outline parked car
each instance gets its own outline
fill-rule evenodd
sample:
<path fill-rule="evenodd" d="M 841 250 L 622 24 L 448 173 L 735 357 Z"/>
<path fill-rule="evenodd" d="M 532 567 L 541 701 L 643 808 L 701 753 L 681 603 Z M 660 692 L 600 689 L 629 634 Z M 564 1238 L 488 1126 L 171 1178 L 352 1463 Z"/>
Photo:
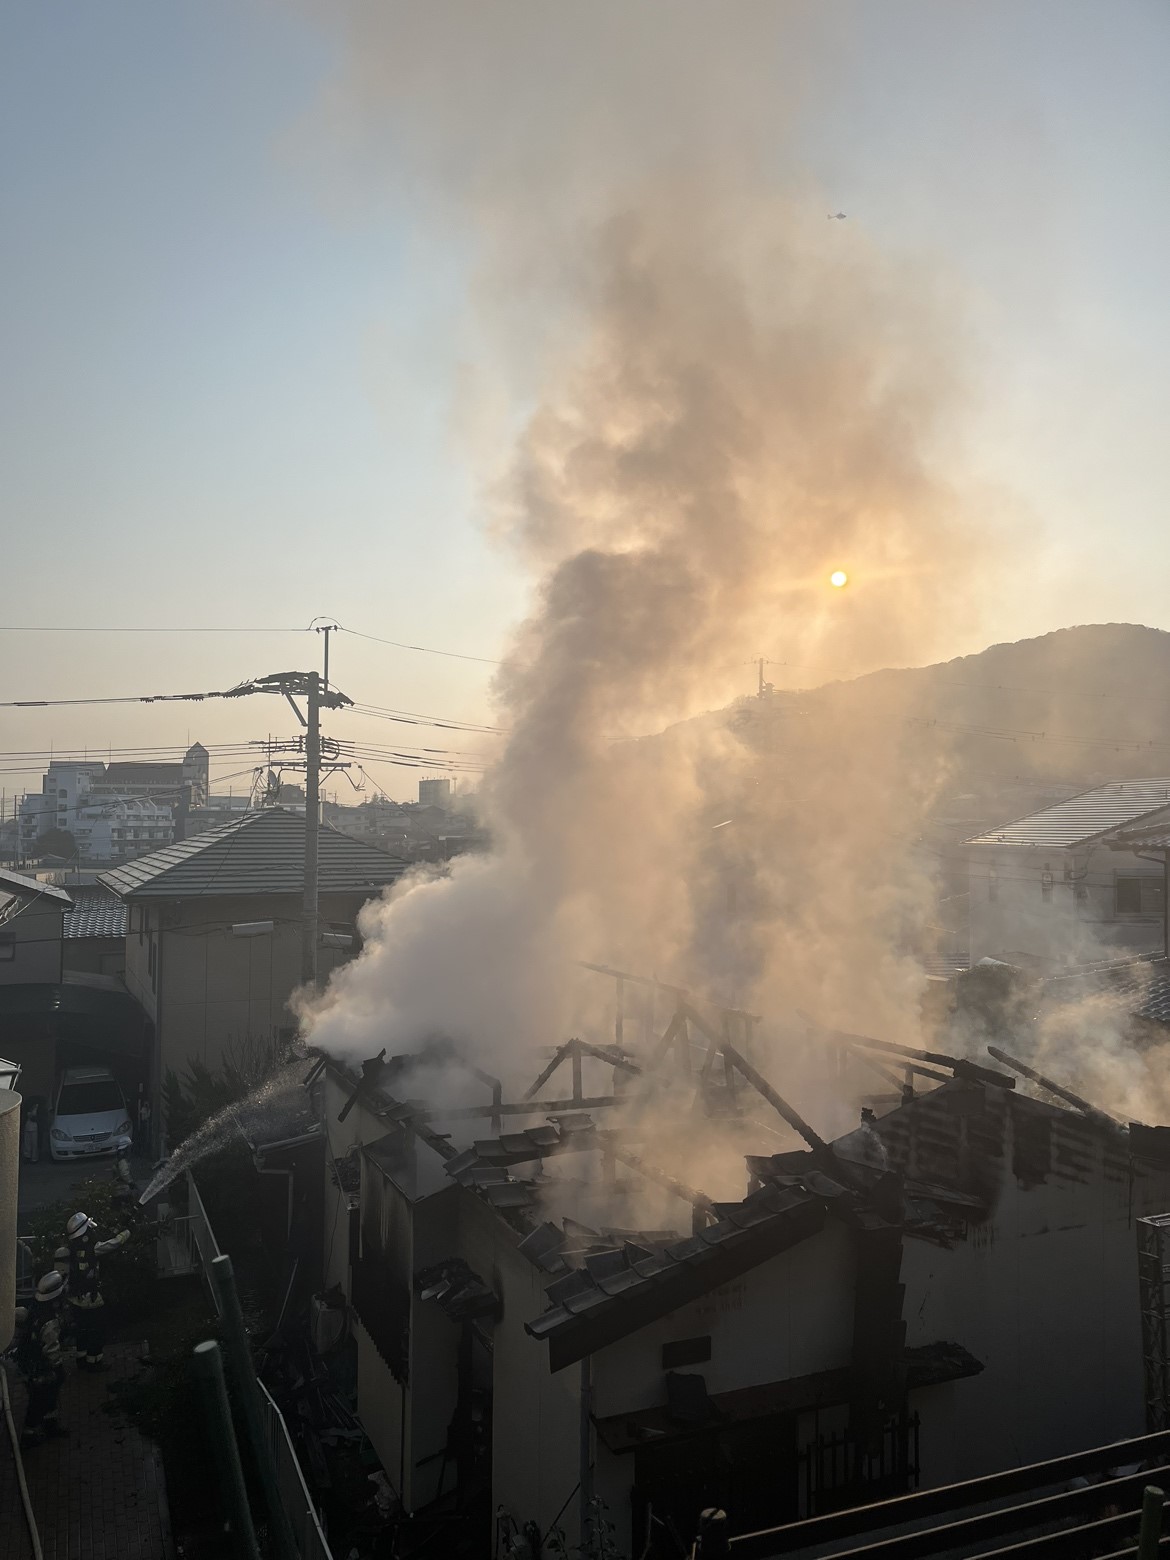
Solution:
<path fill-rule="evenodd" d="M 69 1068 L 63 1073 L 55 1101 L 49 1134 L 51 1158 L 56 1162 L 110 1154 L 129 1153 L 132 1139 L 132 1124 L 122 1089 L 111 1071 L 97 1067 Z"/>

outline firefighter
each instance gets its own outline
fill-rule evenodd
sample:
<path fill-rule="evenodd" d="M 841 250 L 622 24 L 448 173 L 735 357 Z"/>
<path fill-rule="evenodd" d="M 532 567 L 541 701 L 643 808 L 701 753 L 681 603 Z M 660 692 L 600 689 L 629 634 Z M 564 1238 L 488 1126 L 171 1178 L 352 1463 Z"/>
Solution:
<path fill-rule="evenodd" d="M 55 1251 L 53 1257 L 53 1269 L 62 1277 L 62 1289 L 60 1298 L 58 1319 L 61 1345 L 67 1350 L 72 1344 L 73 1338 L 72 1315 L 66 1302 L 68 1297 L 68 1281 L 71 1263 L 70 1252 L 68 1246 L 59 1246 Z"/>
<path fill-rule="evenodd" d="M 100 1259 L 126 1242 L 131 1236 L 127 1228 L 107 1240 L 99 1241 L 97 1226 L 84 1212 L 76 1212 L 68 1219 L 66 1229 L 70 1253 L 69 1302 L 76 1334 L 77 1363 L 80 1367 L 95 1371 L 104 1370 L 104 1298 L 101 1290 Z"/>
<path fill-rule="evenodd" d="M 22 1450 L 31 1448 L 47 1437 L 65 1433 L 58 1416 L 58 1399 L 64 1376 L 60 1345 L 58 1310 L 65 1285 L 57 1270 L 50 1270 L 39 1282 L 22 1331 L 17 1359 L 28 1386 L 28 1402 L 20 1442 Z"/>

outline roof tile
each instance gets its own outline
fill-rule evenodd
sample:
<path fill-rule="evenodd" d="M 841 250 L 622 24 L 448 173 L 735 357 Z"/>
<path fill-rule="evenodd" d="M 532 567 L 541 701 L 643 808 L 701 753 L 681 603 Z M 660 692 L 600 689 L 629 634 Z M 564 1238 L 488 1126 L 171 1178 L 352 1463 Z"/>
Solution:
<path fill-rule="evenodd" d="M 277 807 L 243 814 L 239 819 L 154 852 L 100 875 L 99 881 L 124 899 L 183 899 L 200 896 L 231 897 L 299 895 L 303 892 L 305 816 Z M 395 882 L 406 869 L 407 863 L 327 825 L 319 825 L 319 890 L 320 894 L 377 891 Z"/>

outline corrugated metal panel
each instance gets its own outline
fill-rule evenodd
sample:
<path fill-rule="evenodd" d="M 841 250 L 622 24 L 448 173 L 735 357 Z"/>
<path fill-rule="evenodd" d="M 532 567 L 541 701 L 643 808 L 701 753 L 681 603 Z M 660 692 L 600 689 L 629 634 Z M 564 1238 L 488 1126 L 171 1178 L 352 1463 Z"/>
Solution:
<path fill-rule="evenodd" d="M 213 894 L 217 897 L 289 895 L 302 893 L 305 825 L 304 815 L 281 809 L 264 809 L 101 874 L 99 881 L 122 897 L 172 899 Z M 396 881 L 407 868 L 404 861 L 328 826 L 319 826 L 319 893 L 324 894 L 379 889 Z"/>
<path fill-rule="evenodd" d="M 1062 848 L 1087 842 L 1140 819 L 1155 816 L 1163 811 L 1170 813 L 1170 777 L 1112 783 L 1099 787 L 970 839 L 964 843 L 974 846 L 1022 846 Z"/>

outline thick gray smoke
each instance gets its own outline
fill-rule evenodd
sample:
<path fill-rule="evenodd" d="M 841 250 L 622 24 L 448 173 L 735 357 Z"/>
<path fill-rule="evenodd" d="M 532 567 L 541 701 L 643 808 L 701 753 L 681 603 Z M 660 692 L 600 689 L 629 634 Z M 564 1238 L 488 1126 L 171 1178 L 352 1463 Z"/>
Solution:
<path fill-rule="evenodd" d="M 785 1021 L 802 1007 L 829 1021 L 912 1038 L 922 978 L 913 954 L 929 931 L 932 864 L 911 849 L 918 820 L 945 776 L 916 758 L 900 707 L 807 722 L 761 698 L 723 715 L 732 691 L 750 686 L 757 655 L 863 670 L 927 660 L 974 629 L 985 565 L 956 453 L 962 353 L 947 286 L 902 257 L 882 254 L 856 225 L 825 221 L 834 200 L 810 187 L 798 170 L 798 82 L 819 56 L 797 8 L 668 4 L 580 8 L 491 4 L 350 8 L 349 71 L 329 96 L 328 117 L 371 168 L 384 153 L 434 242 L 457 242 L 477 255 L 473 300 L 481 378 L 508 385 L 512 448 L 485 484 L 485 521 L 511 541 L 534 580 L 534 604 L 497 679 L 501 722 L 511 733 L 484 789 L 496 849 L 490 858 L 457 860 L 448 876 L 407 885 L 365 912 L 363 956 L 338 974 L 306 1022 L 311 1042 L 353 1057 L 445 1034 L 498 1070 L 532 1046 L 562 1040 L 573 1014 L 572 962 L 583 957 L 656 974 Z M 840 592 L 827 583 L 838 567 L 851 578 Z"/>

